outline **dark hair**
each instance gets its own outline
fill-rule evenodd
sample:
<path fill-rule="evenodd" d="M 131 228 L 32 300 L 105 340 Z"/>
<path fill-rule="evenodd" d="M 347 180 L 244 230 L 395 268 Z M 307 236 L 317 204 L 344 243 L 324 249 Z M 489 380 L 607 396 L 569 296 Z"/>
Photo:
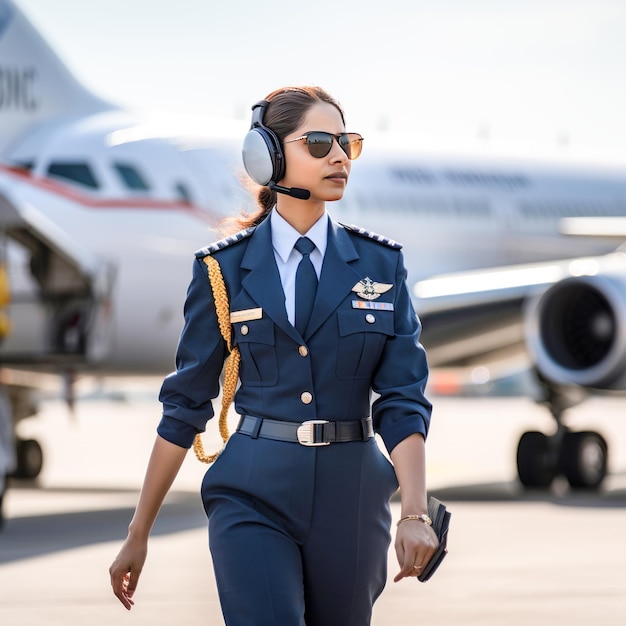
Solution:
<path fill-rule="evenodd" d="M 320 87 L 312 86 L 291 86 L 278 89 L 269 94 L 265 99 L 269 103 L 264 114 L 263 124 L 274 132 L 281 143 L 284 139 L 301 125 L 306 114 L 313 105 L 319 102 L 331 104 L 339 111 L 342 121 L 345 125 L 344 113 L 341 106 L 333 97 Z M 276 203 L 276 192 L 266 186 L 258 188 L 257 194 L 257 202 L 259 209 L 255 214 L 242 214 L 232 221 L 238 230 L 257 225 L 264 220 Z"/>

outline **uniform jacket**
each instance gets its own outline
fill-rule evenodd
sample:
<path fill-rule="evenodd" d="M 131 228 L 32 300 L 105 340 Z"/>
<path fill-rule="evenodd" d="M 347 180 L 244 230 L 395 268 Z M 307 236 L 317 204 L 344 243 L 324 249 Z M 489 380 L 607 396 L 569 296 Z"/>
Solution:
<path fill-rule="evenodd" d="M 329 221 L 328 241 L 312 316 L 303 338 L 288 321 L 282 287 L 272 248 L 270 219 L 197 252 L 185 306 L 185 322 L 176 354 L 176 371 L 165 378 L 160 395 L 164 415 L 157 431 L 165 440 L 189 448 L 195 435 L 203 430 L 214 413 L 211 401 L 219 394 L 219 377 L 227 351 L 218 326 L 211 287 L 203 257 L 210 253 L 219 261 L 227 288 L 231 313 L 261 309 L 261 318 L 232 322 L 233 342 L 241 350 L 240 385 L 234 400 L 237 413 L 297 422 L 314 419 L 355 420 L 372 415 L 375 431 L 380 434 L 389 452 L 410 433 L 428 433 L 431 406 L 424 394 L 428 371 L 425 353 L 419 341 L 421 325 L 413 309 L 406 284 L 406 272 L 400 245 L 362 230 Z M 360 296 L 352 288 L 365 279 L 392 287 L 372 301 Z M 372 390 L 378 395 L 371 406 Z"/>

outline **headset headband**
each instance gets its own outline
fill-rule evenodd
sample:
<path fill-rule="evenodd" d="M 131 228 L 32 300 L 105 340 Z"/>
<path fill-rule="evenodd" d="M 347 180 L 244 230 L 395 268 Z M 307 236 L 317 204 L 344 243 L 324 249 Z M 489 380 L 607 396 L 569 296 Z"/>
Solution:
<path fill-rule="evenodd" d="M 252 116 L 251 129 L 259 127 L 262 128 L 266 128 L 263 123 L 263 120 L 265 112 L 269 103 L 267 100 L 262 100 L 252 105 Z"/>

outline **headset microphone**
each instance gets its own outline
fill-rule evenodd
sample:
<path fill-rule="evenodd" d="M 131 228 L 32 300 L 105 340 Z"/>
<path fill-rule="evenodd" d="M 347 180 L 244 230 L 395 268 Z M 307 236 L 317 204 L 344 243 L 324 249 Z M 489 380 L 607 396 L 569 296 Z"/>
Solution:
<path fill-rule="evenodd" d="M 293 187 L 289 188 L 270 182 L 268 186 L 272 190 L 278 193 L 281 193 L 302 200 L 308 200 L 311 194 L 310 191 L 302 188 Z"/>

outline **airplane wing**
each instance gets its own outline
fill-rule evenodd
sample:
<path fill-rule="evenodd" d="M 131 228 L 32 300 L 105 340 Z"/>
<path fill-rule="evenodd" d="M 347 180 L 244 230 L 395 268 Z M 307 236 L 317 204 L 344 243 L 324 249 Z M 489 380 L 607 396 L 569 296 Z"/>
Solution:
<path fill-rule="evenodd" d="M 570 236 L 592 237 L 597 238 L 614 239 L 622 241 L 626 240 L 626 217 L 593 217 L 563 218 L 560 222 L 559 230 L 562 234 Z"/>
<path fill-rule="evenodd" d="M 578 275 L 593 268 L 597 261 L 590 257 L 583 259 L 571 259 L 541 263 L 526 264 L 446 274 L 419 281 L 413 285 L 413 295 L 415 307 L 423 325 L 423 342 L 428 352 L 431 366 L 465 366 L 520 354 L 524 352 L 523 309 L 527 299 L 552 284 L 570 275 Z"/>

